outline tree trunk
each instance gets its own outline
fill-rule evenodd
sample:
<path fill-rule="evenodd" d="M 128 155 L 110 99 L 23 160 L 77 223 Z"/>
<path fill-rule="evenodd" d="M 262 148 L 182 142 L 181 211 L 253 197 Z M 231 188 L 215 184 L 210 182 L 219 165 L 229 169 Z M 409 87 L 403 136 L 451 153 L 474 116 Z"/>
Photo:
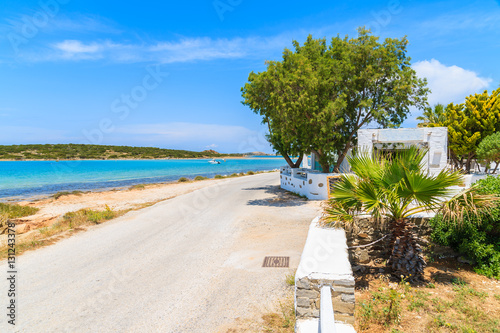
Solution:
<path fill-rule="evenodd" d="M 387 265 L 392 268 L 392 273 L 398 277 L 402 275 L 409 280 L 414 280 L 422 277 L 426 263 L 423 257 L 421 248 L 417 242 L 417 237 L 413 230 L 415 226 L 414 224 L 405 219 L 400 219 L 398 220 L 392 220 L 389 224 L 391 231 L 390 247 L 391 253 Z"/>
<path fill-rule="evenodd" d="M 495 168 L 492 173 L 495 174 L 500 163 L 500 161 L 497 161 L 496 164 Z"/>
<path fill-rule="evenodd" d="M 488 174 L 488 172 L 490 169 L 490 163 L 492 163 L 488 160 L 486 160 L 485 163 L 485 173 Z"/>
<path fill-rule="evenodd" d="M 345 149 L 343 151 L 339 156 L 336 164 L 334 168 L 333 172 L 338 173 L 340 172 L 339 168 L 348 152 L 351 146 L 350 142 L 349 141 L 346 145 Z"/>
<path fill-rule="evenodd" d="M 292 168 L 298 168 L 302 162 L 303 158 L 303 154 L 301 154 L 295 163 L 294 163 L 288 155 L 288 154 L 281 153 L 284 158 L 289 166 Z"/>
<path fill-rule="evenodd" d="M 303 160 L 303 155 L 302 153 L 294 164 L 293 168 L 299 168 Z"/>
<path fill-rule="evenodd" d="M 472 160 L 470 152 L 467 157 L 466 163 L 465 166 L 465 170 L 467 174 L 470 174 L 471 164 Z"/>

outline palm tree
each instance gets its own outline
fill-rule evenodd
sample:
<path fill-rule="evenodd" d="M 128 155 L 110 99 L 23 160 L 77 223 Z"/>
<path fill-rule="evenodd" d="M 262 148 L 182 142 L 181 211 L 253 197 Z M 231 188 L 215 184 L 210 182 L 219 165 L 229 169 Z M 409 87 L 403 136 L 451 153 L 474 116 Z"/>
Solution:
<path fill-rule="evenodd" d="M 366 154 L 360 154 L 350 157 L 348 161 L 354 174 L 344 174 L 334 186 L 327 211 L 331 222 L 341 221 L 345 222 L 354 221 L 354 216 L 359 214 L 368 213 L 377 218 L 385 218 L 389 221 L 390 239 L 390 255 L 387 265 L 392 268 L 393 273 L 415 279 L 421 275 L 426 264 L 420 247 L 417 242 L 418 238 L 413 230 L 414 226 L 409 219 L 412 215 L 426 211 L 444 211 L 451 220 L 469 212 L 478 213 L 492 207 L 495 197 L 475 195 L 474 187 L 452 198 L 448 187 L 463 183 L 463 175 L 458 171 L 442 170 L 439 174 L 433 175 L 424 170 L 422 161 L 427 153 L 415 147 L 411 147 L 389 157 L 380 154 L 373 156 Z"/>
<path fill-rule="evenodd" d="M 428 107 L 424 111 L 422 116 L 417 117 L 416 119 L 422 121 L 422 122 L 416 125 L 419 127 L 427 127 L 432 124 L 441 125 L 446 121 L 446 119 L 445 108 L 443 104 L 439 104 L 434 105 L 434 108 Z"/>

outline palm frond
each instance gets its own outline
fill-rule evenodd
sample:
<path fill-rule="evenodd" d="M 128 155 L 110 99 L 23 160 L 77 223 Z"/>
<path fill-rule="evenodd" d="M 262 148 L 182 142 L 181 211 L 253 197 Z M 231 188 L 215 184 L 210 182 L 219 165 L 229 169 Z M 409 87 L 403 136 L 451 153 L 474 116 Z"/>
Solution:
<path fill-rule="evenodd" d="M 331 200 L 327 209 L 326 208 L 327 215 L 325 218 L 327 222 L 331 225 L 335 227 L 340 227 L 353 222 L 356 211 L 356 206 L 351 206 L 342 202 L 338 201 L 333 201 Z"/>
<path fill-rule="evenodd" d="M 463 180 L 463 175 L 459 172 L 452 172 L 448 170 L 442 170 L 439 174 L 435 176 L 420 172 L 405 172 L 405 175 L 398 190 L 400 196 L 416 201 L 420 205 L 427 205 L 430 209 L 442 201 L 442 198 L 446 197 L 450 192 L 449 187 L 459 185 Z"/>
<path fill-rule="evenodd" d="M 361 152 L 352 156 L 348 157 L 348 162 L 352 171 L 356 174 L 357 177 L 363 180 L 367 180 L 379 178 L 383 170 L 383 163 L 372 156 L 366 152 Z"/>
<path fill-rule="evenodd" d="M 477 186 L 471 186 L 471 187 L 462 191 L 447 201 L 443 203 L 439 211 L 443 215 L 443 219 L 458 224 L 462 221 L 464 217 L 479 217 L 483 214 L 490 212 L 493 208 L 497 206 L 500 198 L 494 195 L 486 194 L 479 194 Z"/>

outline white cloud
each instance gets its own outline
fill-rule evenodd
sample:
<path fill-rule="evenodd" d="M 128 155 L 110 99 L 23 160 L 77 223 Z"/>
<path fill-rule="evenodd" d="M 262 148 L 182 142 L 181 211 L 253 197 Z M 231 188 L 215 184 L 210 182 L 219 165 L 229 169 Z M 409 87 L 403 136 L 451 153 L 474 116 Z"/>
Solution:
<path fill-rule="evenodd" d="M 452 102 L 456 103 L 460 103 L 464 101 L 466 96 L 487 89 L 493 79 L 481 77 L 476 73 L 454 65 L 450 66 L 446 66 L 435 59 L 417 62 L 412 66 L 415 70 L 420 78 L 427 78 L 429 87 L 431 90 L 429 97 L 429 104 L 433 105 L 437 103 L 441 103 L 446 105 Z"/>
<path fill-rule="evenodd" d="M 102 47 L 102 46 L 95 43 L 87 44 L 82 43 L 81 41 L 75 40 L 65 40 L 65 41 L 58 43 L 54 44 L 55 48 L 67 53 L 94 53 L 99 51 Z"/>
<path fill-rule="evenodd" d="M 208 61 L 218 59 L 230 59 L 269 56 L 269 51 L 275 51 L 278 56 L 286 45 L 290 45 L 293 38 L 288 34 L 281 34 L 272 37 L 222 38 L 195 37 L 191 38 L 183 38 L 171 41 L 161 41 L 150 43 L 119 43 L 111 40 L 89 41 L 70 39 L 52 43 L 48 49 L 39 49 L 35 52 L 25 53 L 18 56 L 25 61 L 33 62 L 67 60 L 88 60 L 105 59 L 109 61 L 122 63 L 143 62 L 172 63 L 199 61 Z"/>

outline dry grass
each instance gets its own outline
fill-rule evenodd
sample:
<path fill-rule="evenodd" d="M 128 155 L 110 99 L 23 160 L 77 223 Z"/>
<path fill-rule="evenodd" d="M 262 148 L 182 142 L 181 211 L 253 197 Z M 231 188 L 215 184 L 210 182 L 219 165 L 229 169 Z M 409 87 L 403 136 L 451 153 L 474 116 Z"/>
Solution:
<path fill-rule="evenodd" d="M 87 209 L 66 213 L 60 220 L 49 227 L 40 228 L 28 234 L 16 237 L 16 255 L 19 255 L 26 251 L 35 249 L 52 244 L 61 239 L 74 233 L 85 230 L 89 227 L 106 221 L 125 214 L 129 210 L 115 211 L 106 206 L 106 210 L 100 211 Z M 6 259 L 8 248 L 5 243 L 0 246 L 0 259 Z"/>
<path fill-rule="evenodd" d="M 460 332 L 483 332 L 500 333 L 500 282 L 474 273 L 469 266 L 465 266 L 451 259 L 431 263 L 426 270 L 426 282 L 418 285 L 411 285 L 405 281 L 391 281 L 388 275 L 367 273 L 364 277 L 358 276 L 358 282 L 362 281 L 364 288 L 356 291 L 356 328 L 358 332 Z"/>
<path fill-rule="evenodd" d="M 295 328 L 294 290 L 293 284 L 290 284 L 290 277 L 294 277 L 294 273 L 287 275 L 284 282 L 288 286 L 286 294 L 286 297 L 276 302 L 273 308 L 276 310 L 264 313 L 260 312 L 251 313 L 252 317 L 244 318 L 238 318 L 235 322 L 228 326 L 218 330 L 218 332 L 229 333 L 254 333 L 258 332 L 279 333 L 293 333 Z"/>
<path fill-rule="evenodd" d="M 263 332 L 284 333 L 294 333 L 295 323 L 296 319 L 295 318 L 294 302 L 293 293 L 285 299 L 279 302 L 279 312 L 270 313 L 262 315 L 262 320 L 264 321 L 263 328 Z"/>

